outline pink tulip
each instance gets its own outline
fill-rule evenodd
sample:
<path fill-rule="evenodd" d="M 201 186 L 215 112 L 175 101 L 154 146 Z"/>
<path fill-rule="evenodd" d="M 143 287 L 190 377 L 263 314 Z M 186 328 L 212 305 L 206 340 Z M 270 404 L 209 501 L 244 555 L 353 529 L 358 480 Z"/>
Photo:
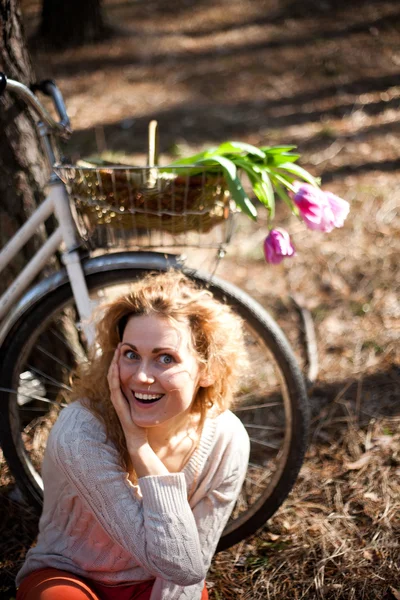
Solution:
<path fill-rule="evenodd" d="M 330 192 L 324 192 L 334 216 L 334 227 L 343 227 L 345 219 L 347 218 L 349 212 L 350 206 L 348 202 Z"/>
<path fill-rule="evenodd" d="M 264 242 L 264 253 L 267 262 L 271 264 L 278 264 L 285 258 L 295 255 L 295 250 L 292 244 L 288 233 L 282 229 L 272 229 L 269 233 Z"/>
<path fill-rule="evenodd" d="M 349 203 L 330 192 L 324 192 L 321 189 L 306 183 L 294 182 L 295 192 L 293 199 L 299 210 L 301 216 L 309 229 L 326 232 L 330 232 L 336 227 L 342 227 L 349 211 Z"/>

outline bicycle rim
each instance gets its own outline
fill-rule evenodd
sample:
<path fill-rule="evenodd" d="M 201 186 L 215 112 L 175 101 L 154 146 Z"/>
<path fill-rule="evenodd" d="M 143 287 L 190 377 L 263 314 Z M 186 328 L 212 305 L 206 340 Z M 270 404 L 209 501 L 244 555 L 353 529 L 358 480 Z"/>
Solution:
<path fill-rule="evenodd" d="M 250 463 L 241 493 L 218 546 L 218 551 L 224 549 L 253 533 L 266 522 L 286 498 L 297 476 L 305 452 L 308 412 L 303 380 L 286 340 L 274 322 L 264 310 L 241 291 L 225 282 L 214 279 L 209 286 L 216 297 L 231 304 L 244 320 L 251 372 L 243 382 L 233 409 L 245 425 L 251 441 Z M 3 344 L 3 361 L 0 373 L 1 412 L 2 416 L 1 433 L 4 454 L 21 490 L 29 502 L 40 509 L 42 502 L 41 464 L 49 432 L 59 413 L 68 401 L 71 374 L 78 361 L 85 360 L 85 343 L 75 326 L 75 310 L 69 285 L 64 285 L 41 300 L 12 330 Z M 128 269 L 88 275 L 87 281 L 93 302 L 99 303 L 116 295 L 123 294 L 133 279 L 142 275 L 147 269 Z M 208 279 L 192 272 L 190 275 L 204 285 Z"/>

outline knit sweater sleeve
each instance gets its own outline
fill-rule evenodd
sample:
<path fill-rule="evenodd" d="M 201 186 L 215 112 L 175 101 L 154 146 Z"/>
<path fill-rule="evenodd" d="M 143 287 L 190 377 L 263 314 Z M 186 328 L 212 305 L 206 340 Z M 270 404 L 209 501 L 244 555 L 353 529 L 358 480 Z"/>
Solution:
<path fill-rule="evenodd" d="M 243 426 L 236 417 L 231 416 L 236 422 L 231 430 L 231 436 L 218 465 L 214 468 L 213 473 L 206 486 L 199 485 L 199 493 L 203 488 L 203 492 L 194 495 L 195 501 L 192 505 L 193 514 L 196 522 L 205 572 L 208 570 L 218 542 L 235 504 L 241 489 L 247 469 L 250 447 L 249 438 Z M 197 584 L 184 587 L 157 577 L 150 600 L 200 600 L 204 584 L 204 580 Z M 213 457 L 211 462 L 215 463 L 217 457 Z"/>
<path fill-rule="evenodd" d="M 155 576 L 179 585 L 189 586 L 203 580 L 205 576 L 204 563 L 195 518 L 187 500 L 186 480 L 183 473 L 144 477 L 139 480 L 142 498 L 136 493 L 119 464 L 117 449 L 107 441 L 103 428 L 97 419 L 83 407 L 72 407 L 64 410 L 52 431 L 47 448 L 47 459 L 53 461 L 74 488 L 79 496 L 112 540 L 128 551 L 136 562 Z"/>

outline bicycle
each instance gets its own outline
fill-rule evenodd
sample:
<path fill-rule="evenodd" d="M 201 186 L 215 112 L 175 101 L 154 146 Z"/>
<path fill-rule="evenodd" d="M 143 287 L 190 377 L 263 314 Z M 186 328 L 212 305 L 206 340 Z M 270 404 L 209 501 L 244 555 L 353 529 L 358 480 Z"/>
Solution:
<path fill-rule="evenodd" d="M 206 232 L 222 228 L 223 236 L 204 245 L 215 248 L 221 258 L 232 233 L 232 212 L 221 174 L 205 172 L 204 167 L 161 169 L 153 163 L 144 168 L 111 165 L 57 164 L 51 174 L 48 196 L 0 252 L 0 273 L 38 227 L 53 213 L 59 225 L 0 300 L 0 317 L 3 321 L 0 332 L 0 442 L 7 462 L 19 488 L 29 503 L 40 510 L 42 502 L 41 462 L 48 434 L 68 395 L 70 375 L 78 361 L 85 359 L 85 349 L 93 340 L 90 318 L 93 306 L 116 292 L 120 293 L 133 280 L 150 271 L 180 269 L 223 301 L 228 302 L 241 316 L 245 324 L 247 345 L 253 373 L 243 384 L 234 409 L 248 430 L 251 441 L 251 454 L 247 476 L 238 501 L 219 543 L 217 551 L 225 549 L 257 531 L 276 511 L 290 492 L 302 464 L 307 442 L 308 408 L 305 384 L 294 355 L 282 331 L 264 308 L 231 283 L 187 266 L 180 255 L 166 253 L 167 249 L 185 246 L 202 247 Z M 34 89 L 51 97 L 59 120 L 54 120 L 29 88 L 0 74 L 0 92 L 8 91 L 24 99 L 39 118 L 38 125 L 49 161 L 52 165 L 59 152 L 57 138 L 70 135 L 69 120 L 61 93 L 54 82 L 45 81 Z M 31 282 L 61 246 L 64 267 L 29 288 Z M 127 242 L 129 249 L 121 252 L 121 244 Z"/>

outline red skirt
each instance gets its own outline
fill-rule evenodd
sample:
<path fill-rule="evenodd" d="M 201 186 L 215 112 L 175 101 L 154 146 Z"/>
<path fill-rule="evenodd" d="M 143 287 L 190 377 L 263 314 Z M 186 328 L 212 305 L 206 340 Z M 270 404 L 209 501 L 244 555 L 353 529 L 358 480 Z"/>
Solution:
<path fill-rule="evenodd" d="M 92 580 L 80 578 L 69 572 L 51 568 L 35 571 L 26 577 L 18 588 L 16 600 L 150 600 L 154 580 L 139 582 L 132 584 L 113 586 L 106 586 Z M 208 593 L 205 586 L 200 600 L 208 600 Z"/>

